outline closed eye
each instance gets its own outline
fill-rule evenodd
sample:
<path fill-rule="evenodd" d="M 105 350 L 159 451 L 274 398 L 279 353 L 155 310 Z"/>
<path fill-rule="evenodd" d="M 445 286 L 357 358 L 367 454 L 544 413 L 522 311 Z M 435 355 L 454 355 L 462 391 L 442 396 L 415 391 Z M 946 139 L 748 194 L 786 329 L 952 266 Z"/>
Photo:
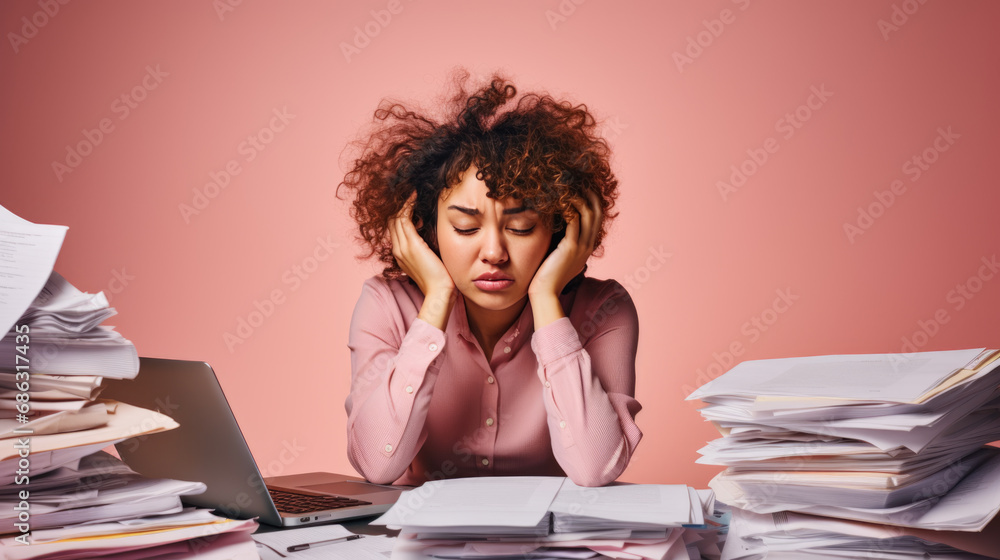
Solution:
<path fill-rule="evenodd" d="M 520 235 L 525 236 L 531 234 L 535 228 L 535 225 L 530 228 L 524 229 L 508 228 L 508 231 L 516 235 Z M 457 234 L 467 236 L 472 235 L 477 232 L 479 228 L 459 229 L 461 228 L 453 228 Z"/>

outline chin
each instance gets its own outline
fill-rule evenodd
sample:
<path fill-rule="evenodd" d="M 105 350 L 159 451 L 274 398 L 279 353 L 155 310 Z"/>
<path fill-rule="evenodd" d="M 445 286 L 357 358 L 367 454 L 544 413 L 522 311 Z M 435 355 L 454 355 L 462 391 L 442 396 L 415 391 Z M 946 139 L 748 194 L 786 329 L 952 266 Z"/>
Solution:
<path fill-rule="evenodd" d="M 471 302 L 483 309 L 494 311 L 501 311 L 507 309 L 520 302 L 527 296 L 527 292 L 508 293 L 492 292 L 485 292 L 472 285 L 466 290 L 460 291 L 467 302 Z"/>

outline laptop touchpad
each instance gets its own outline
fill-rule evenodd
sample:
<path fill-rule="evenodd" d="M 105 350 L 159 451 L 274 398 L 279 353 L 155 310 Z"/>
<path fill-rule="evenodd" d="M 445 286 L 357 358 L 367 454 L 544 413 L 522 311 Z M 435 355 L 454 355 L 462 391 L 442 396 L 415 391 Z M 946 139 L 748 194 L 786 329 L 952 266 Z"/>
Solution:
<path fill-rule="evenodd" d="M 390 488 L 385 488 L 369 484 L 347 481 L 338 482 L 313 485 L 304 485 L 300 487 L 313 491 L 334 494 L 347 495 L 372 494 L 384 492 L 398 492 L 398 489 Z"/>

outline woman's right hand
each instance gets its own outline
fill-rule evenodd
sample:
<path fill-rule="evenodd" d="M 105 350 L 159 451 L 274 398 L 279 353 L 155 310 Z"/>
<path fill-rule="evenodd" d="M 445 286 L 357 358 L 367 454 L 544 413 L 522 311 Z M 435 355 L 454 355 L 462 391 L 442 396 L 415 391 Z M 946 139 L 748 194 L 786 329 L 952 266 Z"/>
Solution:
<path fill-rule="evenodd" d="M 414 280 L 424 295 L 425 299 L 418 317 L 444 331 L 454 300 L 455 284 L 440 258 L 431 249 L 419 234 L 412 220 L 416 194 L 415 190 L 400 210 L 390 220 L 389 229 L 392 245 L 392 253 L 401 270 Z"/>

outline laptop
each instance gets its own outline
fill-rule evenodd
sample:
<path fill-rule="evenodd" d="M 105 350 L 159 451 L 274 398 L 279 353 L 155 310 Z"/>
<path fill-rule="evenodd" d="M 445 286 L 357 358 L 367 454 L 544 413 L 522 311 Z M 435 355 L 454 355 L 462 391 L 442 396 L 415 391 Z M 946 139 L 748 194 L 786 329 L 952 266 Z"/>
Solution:
<path fill-rule="evenodd" d="M 185 504 L 215 509 L 219 514 L 233 518 L 258 517 L 261 522 L 276 526 L 289 527 L 376 515 L 388 510 L 405 488 L 372 484 L 359 477 L 318 472 L 263 478 L 257 466 L 212 368 L 205 362 L 158 359 L 142 357 L 138 376 L 133 380 L 105 380 L 101 396 L 160 412 L 173 418 L 180 426 L 172 430 L 131 439 L 115 445 L 119 454 L 128 466 L 143 476 L 205 482 L 208 490 L 202 494 L 182 497 Z"/>

